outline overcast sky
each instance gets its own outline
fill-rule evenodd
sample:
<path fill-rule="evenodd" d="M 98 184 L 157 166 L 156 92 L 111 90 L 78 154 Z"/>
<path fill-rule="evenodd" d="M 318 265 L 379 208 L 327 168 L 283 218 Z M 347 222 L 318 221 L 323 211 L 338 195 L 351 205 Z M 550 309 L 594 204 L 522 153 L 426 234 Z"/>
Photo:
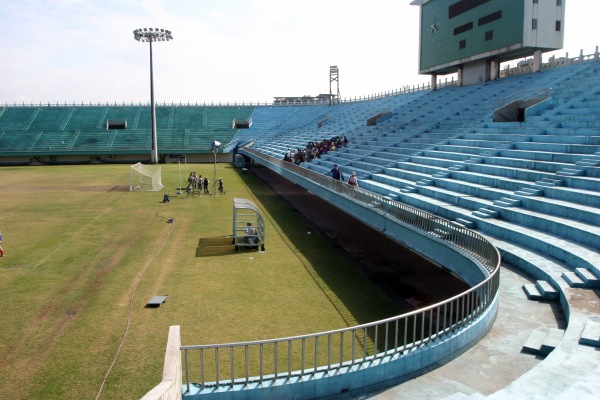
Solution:
<path fill-rule="evenodd" d="M 274 96 L 297 96 L 329 93 L 329 65 L 339 66 L 339 85 L 342 98 L 373 94 L 430 81 L 429 76 L 418 76 L 419 7 L 410 5 L 409 0 L 60 0 L 0 0 L 0 104 L 13 103 L 149 102 L 149 44 L 134 41 L 132 32 L 135 28 L 152 27 L 170 29 L 175 40 L 153 44 L 155 97 L 158 102 L 270 102 Z M 565 47 L 558 55 L 576 56 L 582 48 L 585 54 L 591 54 L 600 43 L 600 0 L 563 0 L 566 4 Z"/>

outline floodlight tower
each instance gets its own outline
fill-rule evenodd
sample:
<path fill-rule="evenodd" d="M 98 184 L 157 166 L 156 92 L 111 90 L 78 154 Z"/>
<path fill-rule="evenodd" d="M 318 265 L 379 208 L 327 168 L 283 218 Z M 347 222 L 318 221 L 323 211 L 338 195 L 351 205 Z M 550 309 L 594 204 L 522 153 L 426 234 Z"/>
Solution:
<path fill-rule="evenodd" d="M 337 66 L 330 66 L 330 105 L 339 104 L 340 100 L 339 79 L 339 70 Z M 332 86 L 333 82 L 335 82 L 337 86 L 337 93 L 333 95 Z"/>
<path fill-rule="evenodd" d="M 172 32 L 168 30 L 156 28 L 140 28 L 133 31 L 135 40 L 149 43 L 150 53 L 150 70 L 151 118 L 152 150 L 151 148 L 151 163 L 156 164 L 159 162 L 158 157 L 157 143 L 156 120 L 153 77 L 153 66 L 152 43 L 159 41 L 168 41 L 173 39 Z"/>
<path fill-rule="evenodd" d="M 213 183 L 212 194 L 216 194 L 216 175 L 217 153 L 221 144 L 219 141 L 214 140 L 211 144 L 211 149 L 213 153 L 214 157 L 214 166 L 213 179 Z"/>

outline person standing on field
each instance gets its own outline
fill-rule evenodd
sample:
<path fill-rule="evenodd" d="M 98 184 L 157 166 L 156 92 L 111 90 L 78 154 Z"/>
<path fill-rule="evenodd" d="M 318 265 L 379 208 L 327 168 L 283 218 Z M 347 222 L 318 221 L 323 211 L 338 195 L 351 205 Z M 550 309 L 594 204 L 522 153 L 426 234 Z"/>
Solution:
<path fill-rule="evenodd" d="M 209 191 L 209 181 L 207 177 L 205 177 L 203 182 L 204 192 L 206 194 L 210 194 Z"/>
<path fill-rule="evenodd" d="M 2 246 L 2 234 L 0 230 L 0 257 L 4 257 L 4 252 Z"/>

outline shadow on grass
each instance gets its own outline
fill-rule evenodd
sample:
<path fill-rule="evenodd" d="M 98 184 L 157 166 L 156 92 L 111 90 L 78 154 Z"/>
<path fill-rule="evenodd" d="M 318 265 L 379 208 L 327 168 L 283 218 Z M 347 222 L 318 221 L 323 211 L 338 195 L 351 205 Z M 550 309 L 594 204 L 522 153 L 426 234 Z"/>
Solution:
<path fill-rule="evenodd" d="M 196 248 L 196 257 L 216 256 L 223 255 L 230 255 L 235 253 L 235 247 L 232 241 L 232 237 L 228 236 L 221 236 L 215 237 L 200 238 L 198 244 Z"/>
<path fill-rule="evenodd" d="M 265 182 L 255 174 L 236 170 L 239 179 L 249 188 L 252 198 L 263 211 L 263 218 L 272 222 L 268 228 L 277 229 L 292 252 L 301 253 L 305 268 L 323 293 L 349 326 L 370 322 L 404 313 L 409 309 L 400 306 L 376 285 L 372 283 L 358 267 L 357 261 L 340 246 L 331 240 L 330 232 L 322 231 L 319 227 L 300 212 L 289 201 L 291 196 L 306 197 L 304 192 L 277 193 L 270 186 L 273 182 Z M 319 201 L 315 202 L 314 207 L 321 207 Z M 266 232 L 269 236 L 278 234 L 274 232 Z M 310 196 L 306 201 L 315 201 Z M 344 229 L 343 224 L 339 229 Z"/>

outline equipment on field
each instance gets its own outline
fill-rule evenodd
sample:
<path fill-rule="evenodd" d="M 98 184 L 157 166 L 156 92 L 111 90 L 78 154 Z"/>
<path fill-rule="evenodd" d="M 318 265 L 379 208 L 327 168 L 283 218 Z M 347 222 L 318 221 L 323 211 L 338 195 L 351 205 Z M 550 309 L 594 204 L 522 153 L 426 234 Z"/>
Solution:
<path fill-rule="evenodd" d="M 248 199 L 234 198 L 233 203 L 233 242 L 236 251 L 239 251 L 239 247 L 248 247 L 258 249 L 265 250 L 265 226 L 264 221 L 258 209 L 254 203 Z"/>
<path fill-rule="evenodd" d="M 141 163 L 138 163 L 130 166 L 130 191 L 138 190 L 145 191 L 158 191 L 162 190 L 163 186 L 161 178 L 162 176 L 160 165 L 145 165 Z"/>

